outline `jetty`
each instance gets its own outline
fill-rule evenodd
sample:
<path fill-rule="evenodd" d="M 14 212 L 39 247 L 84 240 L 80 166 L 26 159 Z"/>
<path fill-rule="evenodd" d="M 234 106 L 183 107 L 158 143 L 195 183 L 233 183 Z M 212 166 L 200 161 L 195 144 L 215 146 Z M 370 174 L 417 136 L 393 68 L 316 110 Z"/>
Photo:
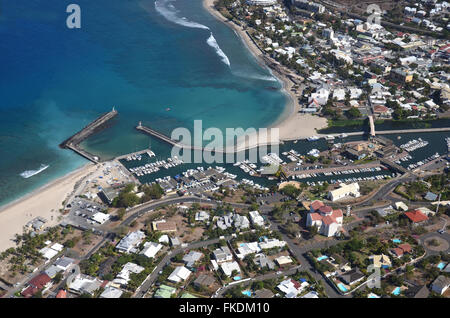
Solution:
<path fill-rule="evenodd" d="M 99 163 L 99 158 L 91 154 L 80 147 L 79 146 L 80 143 L 92 135 L 98 132 L 106 127 L 107 122 L 114 118 L 118 113 L 113 106 L 113 108 L 111 111 L 104 114 L 100 116 L 93 121 L 81 130 L 64 141 L 58 146 L 64 149 L 69 149 L 96 164 Z"/>
<path fill-rule="evenodd" d="M 199 146 L 185 145 L 181 143 L 177 140 L 175 140 L 157 131 L 146 126 L 143 126 L 141 122 L 140 121 L 137 127 L 136 125 L 136 129 L 144 133 L 154 137 L 175 147 L 177 147 L 183 149 L 198 151 L 213 151 L 219 153 L 226 153 L 227 151 L 228 150 L 218 149 L 210 149 Z M 235 152 L 234 150 L 230 152 Z"/>

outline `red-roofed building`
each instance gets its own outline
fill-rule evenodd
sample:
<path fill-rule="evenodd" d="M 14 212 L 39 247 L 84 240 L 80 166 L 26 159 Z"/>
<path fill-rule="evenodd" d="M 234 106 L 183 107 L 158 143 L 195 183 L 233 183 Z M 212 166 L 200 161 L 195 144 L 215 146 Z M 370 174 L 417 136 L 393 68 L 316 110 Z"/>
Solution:
<path fill-rule="evenodd" d="M 310 206 L 310 210 L 311 212 L 315 212 L 320 209 L 320 208 L 324 206 L 324 203 L 322 201 L 316 200 L 312 202 Z"/>
<path fill-rule="evenodd" d="M 49 288 L 51 285 L 51 279 L 47 274 L 43 273 L 35 277 L 31 280 L 28 283 L 29 286 L 22 292 L 22 296 L 28 298 L 33 296 L 38 292 L 45 289 Z"/>
<path fill-rule="evenodd" d="M 392 252 L 395 256 L 399 257 L 403 256 L 404 253 L 402 249 L 400 248 L 394 248 L 393 247 Z"/>
<path fill-rule="evenodd" d="M 420 223 L 425 221 L 429 219 L 428 218 L 425 214 L 418 210 L 412 210 L 414 211 L 410 211 L 403 213 L 414 223 Z"/>
<path fill-rule="evenodd" d="M 324 218 L 323 216 L 322 222 L 326 225 L 328 226 L 329 225 L 335 222 L 335 219 L 330 216 L 325 216 Z"/>
<path fill-rule="evenodd" d="M 411 253 L 412 251 L 412 247 L 409 245 L 411 244 L 405 243 L 401 244 L 398 247 L 403 250 L 404 253 Z"/>
<path fill-rule="evenodd" d="M 374 109 L 374 113 L 379 115 L 382 116 L 389 116 L 390 114 L 390 109 L 388 107 L 381 105 L 377 105 L 372 109 Z"/>
<path fill-rule="evenodd" d="M 341 229 L 343 221 L 343 213 L 341 209 L 334 210 L 329 206 L 325 205 L 320 201 L 314 201 L 310 206 L 310 210 L 315 212 L 307 214 L 307 220 L 306 224 L 310 227 L 316 226 L 321 234 L 328 237 L 333 236 Z"/>
<path fill-rule="evenodd" d="M 320 213 L 324 215 L 331 215 L 333 211 L 333 209 L 329 206 L 323 206 L 319 209 L 319 213 Z"/>
<path fill-rule="evenodd" d="M 67 292 L 65 290 L 61 289 L 56 296 L 56 298 L 67 298 Z"/>

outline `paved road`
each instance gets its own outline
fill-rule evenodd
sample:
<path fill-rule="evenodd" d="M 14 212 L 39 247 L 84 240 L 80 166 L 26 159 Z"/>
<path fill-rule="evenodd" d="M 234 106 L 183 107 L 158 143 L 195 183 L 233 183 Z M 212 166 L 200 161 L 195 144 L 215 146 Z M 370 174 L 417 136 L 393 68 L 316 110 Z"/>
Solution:
<path fill-rule="evenodd" d="M 266 274 L 242 281 L 234 283 L 229 284 L 219 289 L 211 298 L 222 298 L 223 294 L 229 289 L 234 287 L 238 285 L 248 285 L 254 282 L 267 280 L 275 278 L 282 276 L 286 276 L 296 274 L 297 270 L 301 270 L 301 265 L 295 267 L 282 272 L 278 272 Z"/>
<path fill-rule="evenodd" d="M 449 245 L 450 247 L 450 235 L 447 231 L 442 234 L 439 233 L 435 231 L 434 232 L 430 232 L 420 236 L 419 240 L 420 244 L 424 247 L 425 250 L 427 255 L 435 255 L 440 254 L 440 252 L 429 249 L 424 243 L 427 239 L 434 237 L 438 237 L 446 241 Z M 448 248 L 442 253 L 449 253 L 450 249 L 450 248 Z"/>
<path fill-rule="evenodd" d="M 294 243 L 292 239 L 285 234 L 280 225 L 276 221 L 269 220 L 271 229 L 280 232 L 283 240 L 286 241 L 290 249 L 302 266 L 302 270 L 309 272 L 317 281 L 325 281 L 324 287 L 327 295 L 332 298 L 343 297 L 334 290 L 334 289 L 315 269 L 309 262 L 305 257 L 304 254 L 313 249 L 322 248 L 327 245 L 328 247 L 336 244 L 342 242 L 335 239 L 331 241 L 321 242 L 315 242 L 306 246 L 300 247 Z"/>
<path fill-rule="evenodd" d="M 185 247 L 181 247 L 174 250 L 168 253 L 160 262 L 139 288 L 135 292 L 134 298 L 142 298 L 152 286 L 157 278 L 159 273 L 170 261 L 170 259 L 181 253 L 183 253 L 187 250 L 200 248 L 205 247 L 209 245 L 216 244 L 222 239 L 219 238 L 214 239 L 192 243 Z M 233 236 L 228 236 L 223 239 L 230 240 Z"/>

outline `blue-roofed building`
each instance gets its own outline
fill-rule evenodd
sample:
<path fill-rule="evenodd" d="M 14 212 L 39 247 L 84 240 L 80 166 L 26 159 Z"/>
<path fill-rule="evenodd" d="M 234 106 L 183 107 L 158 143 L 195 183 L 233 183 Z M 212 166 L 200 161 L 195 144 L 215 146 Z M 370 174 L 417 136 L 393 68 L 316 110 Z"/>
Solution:
<path fill-rule="evenodd" d="M 436 201 L 438 197 L 439 196 L 431 192 L 427 192 L 424 198 L 425 200 L 430 201 Z"/>

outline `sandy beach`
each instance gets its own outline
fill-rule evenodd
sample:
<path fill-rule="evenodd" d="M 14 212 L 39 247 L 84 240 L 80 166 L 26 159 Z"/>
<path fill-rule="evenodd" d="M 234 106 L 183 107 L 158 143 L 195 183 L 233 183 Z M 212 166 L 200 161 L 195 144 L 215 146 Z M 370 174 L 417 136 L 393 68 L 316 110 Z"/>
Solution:
<path fill-rule="evenodd" d="M 269 128 L 279 128 L 279 139 L 283 141 L 303 139 L 313 135 L 318 135 L 317 130 L 327 127 L 327 121 L 325 118 L 313 115 L 300 113 L 301 106 L 298 101 L 297 97 L 293 91 L 294 83 L 288 78 L 286 74 L 298 79 L 300 83 L 299 76 L 290 72 L 283 66 L 274 60 L 264 55 L 264 54 L 253 41 L 242 27 L 228 20 L 219 13 L 214 7 L 215 0 L 203 0 L 203 6 L 209 13 L 233 29 L 239 36 L 248 49 L 262 66 L 268 67 L 266 60 L 270 60 L 270 63 L 276 64 L 277 68 L 269 67 L 274 75 L 282 82 L 284 91 L 287 95 L 289 99 L 288 105 L 280 116 Z M 238 150 L 248 147 L 254 147 L 259 138 L 253 136 L 246 144 L 242 142 L 238 145 Z M 257 145 L 263 144 L 260 140 Z"/>
<path fill-rule="evenodd" d="M 50 183 L 15 201 L 0 208 L 0 252 L 16 245 L 13 241 L 15 234 L 23 232 L 23 227 L 30 221 L 39 216 L 44 218 L 48 221 L 44 226 L 54 226 L 59 223 L 58 218 L 61 214 L 58 210 L 62 207 L 62 202 L 72 193 L 77 182 L 88 176 L 99 167 L 92 164 L 88 164 Z"/>

